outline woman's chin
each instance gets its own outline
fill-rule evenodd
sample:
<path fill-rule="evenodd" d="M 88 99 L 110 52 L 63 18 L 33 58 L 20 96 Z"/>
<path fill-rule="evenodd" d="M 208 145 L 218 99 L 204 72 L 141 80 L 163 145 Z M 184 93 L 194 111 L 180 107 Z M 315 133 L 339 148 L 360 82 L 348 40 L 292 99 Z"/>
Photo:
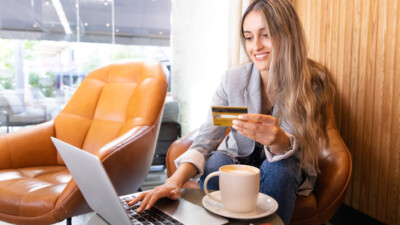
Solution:
<path fill-rule="evenodd" d="M 258 71 L 262 72 L 263 71 L 268 71 L 269 70 L 269 66 L 265 65 L 259 65 L 255 64 L 256 67 Z"/>

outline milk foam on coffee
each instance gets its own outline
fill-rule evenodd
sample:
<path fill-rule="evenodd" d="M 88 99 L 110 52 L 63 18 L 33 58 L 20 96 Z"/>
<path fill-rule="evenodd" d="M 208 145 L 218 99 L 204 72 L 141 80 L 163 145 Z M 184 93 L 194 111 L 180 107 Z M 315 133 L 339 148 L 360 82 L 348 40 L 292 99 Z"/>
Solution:
<path fill-rule="evenodd" d="M 225 166 L 220 170 L 226 173 L 235 174 L 241 175 L 239 174 L 245 175 L 249 175 L 257 173 L 258 171 L 250 167 L 244 166 L 245 167 L 240 166 L 236 165 L 238 166 Z"/>

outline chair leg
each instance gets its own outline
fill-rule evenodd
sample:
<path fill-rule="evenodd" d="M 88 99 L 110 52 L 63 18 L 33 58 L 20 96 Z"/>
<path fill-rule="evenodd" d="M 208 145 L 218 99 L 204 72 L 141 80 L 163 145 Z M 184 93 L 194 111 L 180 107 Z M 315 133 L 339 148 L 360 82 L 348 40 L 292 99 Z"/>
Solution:
<path fill-rule="evenodd" d="M 70 217 L 66 219 L 66 225 L 72 225 L 72 218 Z"/>

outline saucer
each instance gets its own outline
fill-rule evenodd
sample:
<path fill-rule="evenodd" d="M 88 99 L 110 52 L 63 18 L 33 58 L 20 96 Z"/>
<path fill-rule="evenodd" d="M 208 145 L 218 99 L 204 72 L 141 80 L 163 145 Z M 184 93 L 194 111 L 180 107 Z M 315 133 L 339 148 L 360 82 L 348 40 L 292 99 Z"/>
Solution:
<path fill-rule="evenodd" d="M 216 202 L 208 197 L 207 195 L 203 197 L 202 202 L 203 206 L 209 211 L 221 216 L 229 218 L 238 219 L 256 219 L 268 216 L 274 213 L 278 208 L 278 204 L 275 199 L 269 196 L 259 192 L 256 209 L 250 212 L 246 213 L 236 213 L 228 211 L 223 208 L 222 203 Z M 209 194 L 213 195 L 212 196 L 221 200 L 220 191 L 216 191 Z"/>

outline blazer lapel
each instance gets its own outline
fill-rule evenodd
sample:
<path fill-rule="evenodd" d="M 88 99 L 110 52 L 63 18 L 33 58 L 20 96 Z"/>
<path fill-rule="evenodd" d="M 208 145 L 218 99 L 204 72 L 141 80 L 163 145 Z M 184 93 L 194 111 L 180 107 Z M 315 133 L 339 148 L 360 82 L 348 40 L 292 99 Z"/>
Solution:
<path fill-rule="evenodd" d="M 248 113 L 257 113 L 257 114 L 261 112 L 261 80 L 259 72 L 253 64 L 250 74 L 247 88 L 245 90 L 244 96 L 245 104 L 248 108 Z M 238 149 L 238 154 L 241 156 L 245 156 L 251 153 L 255 146 L 255 142 L 248 138 L 241 135 L 234 130 L 233 134 L 236 140 Z"/>
<path fill-rule="evenodd" d="M 248 107 L 248 112 L 251 113 L 261 113 L 261 80 L 259 72 L 255 67 L 253 63 L 253 67 L 250 74 L 248 86 L 245 92 L 245 102 Z"/>

